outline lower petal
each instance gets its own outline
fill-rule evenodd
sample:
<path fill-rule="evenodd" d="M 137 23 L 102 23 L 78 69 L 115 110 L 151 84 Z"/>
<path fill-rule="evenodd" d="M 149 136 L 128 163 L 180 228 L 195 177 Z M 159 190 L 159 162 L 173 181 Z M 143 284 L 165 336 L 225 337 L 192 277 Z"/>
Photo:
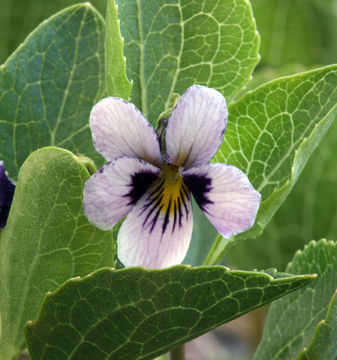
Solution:
<path fill-rule="evenodd" d="M 144 194 L 150 186 L 158 177 L 160 170 L 154 166 L 147 163 L 139 159 L 126 157 L 120 157 L 106 164 L 95 174 L 86 181 L 83 192 L 83 209 L 86 216 L 91 223 L 103 230 L 109 230 L 130 211 L 137 202 Z"/>
<path fill-rule="evenodd" d="M 182 262 L 187 252 L 191 238 L 193 223 L 193 216 L 190 196 L 185 187 L 179 192 L 178 196 L 168 197 L 163 186 L 163 182 L 157 181 L 139 201 L 129 214 L 119 230 L 117 242 L 118 256 L 121 262 L 126 266 L 143 266 L 149 268 L 163 268 L 178 264 Z"/>
<path fill-rule="evenodd" d="M 234 166 L 222 164 L 210 164 L 189 169 L 182 172 L 183 181 L 192 193 L 196 201 L 207 217 L 220 234 L 228 238 L 247 230 L 254 224 L 258 208 L 261 200 L 261 196 L 253 187 L 249 181 L 248 177 L 240 170 Z"/>

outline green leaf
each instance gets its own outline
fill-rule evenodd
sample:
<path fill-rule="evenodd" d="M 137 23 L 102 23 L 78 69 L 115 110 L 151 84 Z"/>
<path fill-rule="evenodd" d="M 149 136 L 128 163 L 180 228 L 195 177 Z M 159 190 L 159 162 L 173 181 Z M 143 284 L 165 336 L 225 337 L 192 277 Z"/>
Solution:
<path fill-rule="evenodd" d="M 119 23 L 117 15 L 117 7 L 114 0 L 108 0 L 106 19 L 105 51 L 105 65 L 106 87 L 109 96 L 116 96 L 128 100 L 132 87 L 132 83 L 127 79 L 126 72 L 126 60 L 123 54 L 123 47 L 124 41 L 121 36 Z"/>
<path fill-rule="evenodd" d="M 335 120 L 310 158 L 307 164 L 288 197 L 266 228 L 261 237 L 245 242 L 240 242 L 228 253 L 230 263 L 241 269 L 264 268 L 273 266 L 279 269 L 284 269 L 296 250 L 303 247 L 312 239 L 322 238 L 333 239 L 337 232 L 337 210 L 336 206 L 337 192 L 337 165 L 336 161 L 337 145 L 336 137 L 337 123 Z"/>
<path fill-rule="evenodd" d="M 293 260 L 288 266 L 286 271 L 296 274 L 305 272 L 318 273 L 318 278 L 304 289 L 276 301 L 271 305 L 267 319 L 264 334 L 261 342 L 254 357 L 254 360 L 277 360 L 281 359 L 286 360 L 291 360 L 295 359 L 302 349 L 308 347 L 313 336 L 315 336 L 311 351 L 315 350 L 319 340 L 319 333 L 324 330 L 320 324 L 323 319 L 327 317 L 327 326 L 333 326 L 330 329 L 332 337 L 336 337 L 336 316 L 336 309 L 335 298 L 330 302 L 331 298 L 335 293 L 337 286 L 337 244 L 330 241 L 322 240 L 318 242 L 312 242 L 301 252 L 297 252 Z M 325 340 L 325 350 L 327 355 L 330 350 L 336 350 L 336 340 L 331 344 L 328 343 L 334 339 L 328 336 Z M 324 357 L 322 353 L 318 359 L 328 360 L 331 357 Z M 337 355 L 336 351 L 334 355 L 331 359 L 335 359 Z M 317 359 L 313 357 L 309 360 Z"/>
<path fill-rule="evenodd" d="M 66 7 L 79 2 L 75 0 L 55 0 L 51 1 L 39 0 L 0 0 L 0 4 L 3 11 L 0 12 L 0 63 L 2 64 L 6 59 L 25 39 L 27 35 L 45 19 L 50 16 Z M 105 15 L 106 5 L 106 0 L 91 0 L 90 2 L 101 14 Z"/>
<path fill-rule="evenodd" d="M 240 242 L 229 254 L 235 265 L 241 269 L 243 264 L 245 269 L 270 267 L 272 265 L 283 270 L 296 250 L 303 247 L 310 239 L 325 237 L 332 240 L 337 233 L 337 211 L 336 207 L 337 191 L 337 165 L 336 161 L 337 145 L 336 137 L 337 127 L 336 120 L 330 128 L 308 162 L 290 195 L 269 223 L 261 237 L 248 242 Z"/>
<path fill-rule="evenodd" d="M 293 276 L 283 274 L 281 278 L 263 273 L 234 271 L 221 266 L 192 268 L 182 265 L 160 270 L 147 270 L 143 268 L 131 268 L 120 270 L 102 269 L 84 278 L 71 279 L 54 292 L 47 295 L 37 321 L 28 323 L 26 327 L 26 338 L 32 360 L 97 359 L 130 360 L 151 359 L 228 321 L 287 293 L 302 287 L 313 279 L 312 275 Z"/>
<path fill-rule="evenodd" d="M 321 359 L 328 360 L 336 360 L 337 354 L 337 292 L 335 292 L 328 306 L 327 314 L 325 319 L 320 321 L 316 328 L 313 338 L 311 342 L 307 348 L 303 349 L 297 359 L 300 360 L 317 360 Z"/>
<path fill-rule="evenodd" d="M 139 108 L 152 124 L 156 123 L 158 116 L 168 108 L 174 93 L 182 94 L 189 86 L 196 83 L 214 88 L 223 93 L 229 101 L 237 91 L 247 83 L 258 60 L 259 39 L 255 26 L 249 2 L 245 0 L 205 0 L 201 1 L 185 0 L 161 0 L 149 2 L 145 0 L 134 0 L 128 1 L 118 0 L 119 15 L 121 22 L 121 32 L 125 40 L 125 52 L 127 59 L 127 69 L 128 77 L 133 80 L 133 87 L 131 95 L 132 102 Z"/>
<path fill-rule="evenodd" d="M 292 75 L 296 75 L 303 72 L 315 69 L 318 67 L 316 66 L 310 67 L 299 64 L 290 64 L 280 67 L 276 68 L 268 66 L 264 66 L 260 67 L 254 71 L 253 77 L 252 79 L 243 90 L 236 94 L 235 98 L 236 102 L 241 97 L 247 93 L 266 83 L 279 78 Z"/>
<path fill-rule="evenodd" d="M 113 265 L 114 252 L 111 232 L 104 232 L 89 224 L 82 212 L 82 190 L 84 181 L 90 176 L 86 168 L 70 151 L 52 147 L 39 150 L 31 154 L 21 168 L 15 193 L 7 224 L 0 232 L 0 311 L 1 319 L 0 360 L 16 359 L 24 345 L 24 337 L 23 328 L 26 321 L 37 316 L 45 294 L 73 276 L 84 275 L 100 267 Z"/>
<path fill-rule="evenodd" d="M 256 190 L 262 194 L 262 200 L 255 224 L 250 230 L 231 239 L 223 239 L 215 243 L 207 260 L 208 264 L 215 263 L 234 242 L 239 239 L 253 238 L 259 236 L 278 208 L 284 201 L 294 185 L 307 161 L 312 153 L 326 133 L 337 114 L 337 66 L 335 65 L 308 72 L 275 80 L 260 87 L 244 96 L 229 108 L 229 119 L 224 141 L 213 161 L 226 163 L 235 165 L 246 173 Z"/>
<path fill-rule="evenodd" d="M 266 245 L 268 239 L 273 239 L 273 244 L 267 245 L 273 247 L 265 255 L 265 263 L 272 263 L 276 266 L 284 268 L 284 263 L 291 259 L 291 254 L 297 249 L 302 247 L 311 239 L 325 237 L 332 240 L 337 234 L 337 210 L 336 206 L 337 192 L 337 165 L 336 161 L 337 145 L 336 135 L 337 129 L 337 122 L 335 121 L 312 156 L 290 195 L 284 204 L 279 210 L 262 236 L 262 237 L 250 245 L 258 247 L 257 251 Z M 277 259 L 272 257 L 272 253 L 277 254 Z M 254 266 L 263 266 L 256 263 Z M 247 252 L 251 252 L 251 249 L 247 249 Z"/>
<path fill-rule="evenodd" d="M 92 143 L 88 120 L 90 111 L 93 105 L 100 97 L 104 89 L 104 71 L 102 62 L 104 43 L 104 23 L 102 18 L 92 7 L 88 2 L 68 8 L 51 17 L 30 34 L 26 40 L 0 68 L 0 159 L 3 159 L 11 177 L 16 178 L 20 166 L 31 152 L 38 148 L 49 145 L 57 145 L 88 156 L 93 157 L 97 160 L 101 159 L 94 149 Z"/>

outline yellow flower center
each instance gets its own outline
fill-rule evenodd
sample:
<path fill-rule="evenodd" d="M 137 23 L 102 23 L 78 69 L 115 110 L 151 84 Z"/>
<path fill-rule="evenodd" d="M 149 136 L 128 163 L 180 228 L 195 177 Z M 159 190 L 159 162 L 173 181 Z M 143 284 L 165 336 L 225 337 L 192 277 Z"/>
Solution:
<path fill-rule="evenodd" d="M 165 213 L 169 215 L 173 215 L 180 211 L 182 207 L 186 207 L 186 202 L 189 198 L 189 192 L 186 186 L 183 182 L 182 178 L 179 172 L 179 168 L 177 166 L 170 164 L 164 164 L 162 172 L 159 178 L 152 186 L 150 191 L 151 193 L 151 198 L 155 203 L 156 208 L 160 210 L 161 213 Z"/>

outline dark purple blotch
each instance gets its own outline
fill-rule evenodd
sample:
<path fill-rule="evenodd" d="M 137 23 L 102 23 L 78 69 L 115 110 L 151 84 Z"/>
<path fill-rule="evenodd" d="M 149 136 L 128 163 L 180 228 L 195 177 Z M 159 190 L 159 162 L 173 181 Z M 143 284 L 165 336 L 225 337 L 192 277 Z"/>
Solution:
<path fill-rule="evenodd" d="M 129 185 L 130 189 L 129 193 L 123 196 L 130 198 L 128 205 L 135 205 L 138 201 L 145 193 L 154 182 L 158 179 L 158 175 L 152 172 L 148 171 L 142 171 L 137 173 L 136 173 L 131 176 L 131 181 Z"/>
<path fill-rule="evenodd" d="M 188 187 L 200 208 L 205 212 L 205 205 L 213 203 L 214 202 L 208 199 L 207 195 L 212 189 L 212 179 L 205 174 L 199 175 L 194 174 L 184 175 L 183 178 L 184 184 Z"/>
<path fill-rule="evenodd" d="M 7 176 L 4 167 L 2 163 L 0 163 L 0 229 L 4 227 L 6 223 L 8 216 L 13 197 L 15 189 L 15 186 Z"/>
<path fill-rule="evenodd" d="M 150 217 L 155 210 L 157 209 L 157 211 L 155 215 L 150 222 L 151 226 L 150 233 L 151 233 L 158 219 L 162 206 L 160 205 L 163 197 L 163 189 L 164 179 L 160 180 L 162 181 L 159 181 L 151 192 L 147 199 L 146 203 L 143 207 L 141 214 L 145 211 L 148 211 L 145 218 L 143 222 L 143 226 L 145 226 L 149 221 Z"/>

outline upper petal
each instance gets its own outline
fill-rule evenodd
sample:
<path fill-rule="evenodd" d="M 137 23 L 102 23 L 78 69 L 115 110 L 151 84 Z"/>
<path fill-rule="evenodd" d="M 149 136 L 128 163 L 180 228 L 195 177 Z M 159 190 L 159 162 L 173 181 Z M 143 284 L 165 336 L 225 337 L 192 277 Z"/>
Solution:
<path fill-rule="evenodd" d="M 83 193 L 83 212 L 91 223 L 103 230 L 109 230 L 130 211 L 151 185 L 158 177 L 160 170 L 152 165 L 145 162 L 139 159 L 124 157 L 120 157 L 106 164 L 95 174 L 85 182 Z"/>
<path fill-rule="evenodd" d="M 159 143 L 155 131 L 142 114 L 134 105 L 120 98 L 109 97 L 103 99 L 96 104 L 93 108 L 90 115 L 90 124 L 95 148 L 103 157 L 109 160 L 122 156 L 136 157 L 158 166 L 162 161 Z"/>
<path fill-rule="evenodd" d="M 182 171 L 183 180 L 194 196 L 196 201 L 215 228 L 225 237 L 229 238 L 236 234 L 244 231 L 250 228 L 254 223 L 256 215 L 260 202 L 261 196 L 253 187 L 249 181 L 248 177 L 240 170 L 234 166 L 222 164 L 210 164 Z"/>
<path fill-rule="evenodd" d="M 186 168 L 206 164 L 215 154 L 222 142 L 225 130 L 228 113 L 225 99 L 218 91 L 202 86 L 194 85 L 185 92 L 177 105 L 172 112 L 168 122 L 166 133 L 166 143 L 168 162 Z"/>
<path fill-rule="evenodd" d="M 159 179 L 139 201 L 129 214 L 119 230 L 117 242 L 118 257 L 125 266 L 144 266 L 148 268 L 163 268 L 178 264 L 182 262 L 187 252 L 191 237 L 193 224 L 193 219 L 190 195 L 185 186 L 181 189 L 180 185 L 176 188 L 170 190 L 165 185 L 165 180 Z"/>

